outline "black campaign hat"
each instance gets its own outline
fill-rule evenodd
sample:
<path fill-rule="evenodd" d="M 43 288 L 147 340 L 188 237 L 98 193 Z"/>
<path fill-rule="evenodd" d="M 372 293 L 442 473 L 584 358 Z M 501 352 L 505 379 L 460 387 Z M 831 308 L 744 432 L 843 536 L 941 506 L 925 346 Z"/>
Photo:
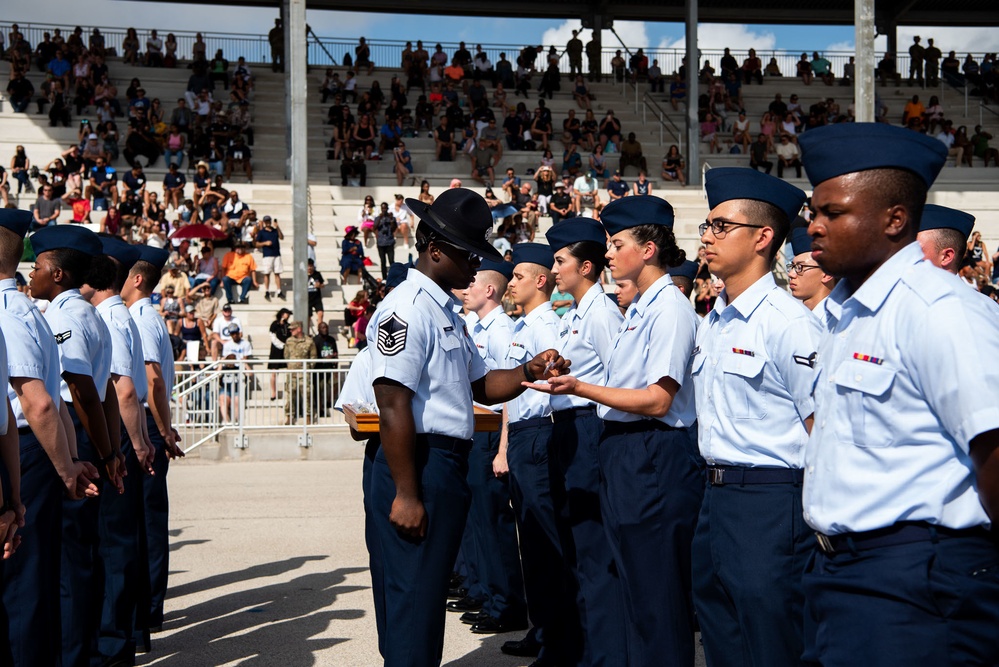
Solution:
<path fill-rule="evenodd" d="M 453 188 L 445 191 L 430 205 L 413 198 L 406 198 L 406 204 L 416 216 L 436 233 L 457 246 L 488 259 L 502 261 L 502 256 L 486 239 L 492 230 L 493 220 L 491 212 L 482 196 L 468 189 L 462 188 Z"/>

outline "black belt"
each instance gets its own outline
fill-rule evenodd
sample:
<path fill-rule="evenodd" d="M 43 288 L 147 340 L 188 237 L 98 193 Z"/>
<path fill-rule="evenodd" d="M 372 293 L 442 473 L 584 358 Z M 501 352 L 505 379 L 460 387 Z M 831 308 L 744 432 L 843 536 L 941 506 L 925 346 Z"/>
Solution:
<path fill-rule="evenodd" d="M 652 431 L 679 431 L 684 429 L 668 425 L 656 419 L 641 419 L 641 420 L 625 422 L 615 421 L 605 421 L 604 426 L 605 431 L 612 434 L 625 434 L 638 433 Z"/>
<path fill-rule="evenodd" d="M 576 407 L 552 412 L 551 417 L 551 421 L 554 423 L 558 423 L 574 419 L 577 417 L 596 414 L 596 409 L 593 405 L 589 406 Z"/>
<path fill-rule="evenodd" d="M 27 427 L 18 427 L 18 434 L 22 436 L 24 435 L 28 435 L 32 433 L 32 430 L 30 426 L 25 426 Z"/>
<path fill-rule="evenodd" d="M 551 416 L 546 417 L 536 417 L 509 423 L 508 428 L 508 434 L 512 434 L 528 428 L 536 428 L 544 426 L 550 426 L 553 421 Z"/>
<path fill-rule="evenodd" d="M 764 468 L 729 466 L 709 466 L 707 470 L 708 483 L 715 486 L 726 485 L 792 484 L 801 484 L 803 480 L 803 470 L 795 468 Z"/>
<path fill-rule="evenodd" d="M 956 529 L 933 525 L 923 522 L 901 522 L 885 528 L 869 531 L 832 535 L 816 534 L 819 549 L 826 554 L 849 553 L 883 547 L 896 546 L 941 539 L 963 537 L 981 537 L 988 538 L 989 532 L 983 527 Z"/>
<path fill-rule="evenodd" d="M 424 445 L 431 448 L 441 449 L 455 453 L 466 455 L 470 452 L 472 444 L 472 440 L 466 440 L 458 438 L 436 434 L 416 434 L 415 439 L 416 444 L 420 445 Z"/>

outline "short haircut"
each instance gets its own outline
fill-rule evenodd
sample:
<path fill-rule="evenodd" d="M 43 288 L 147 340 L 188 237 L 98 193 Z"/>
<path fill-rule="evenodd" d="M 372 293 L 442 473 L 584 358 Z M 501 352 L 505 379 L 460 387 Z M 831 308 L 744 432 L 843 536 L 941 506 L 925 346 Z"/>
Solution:
<path fill-rule="evenodd" d="M 899 169 L 874 169 L 858 172 L 857 182 L 863 189 L 865 194 L 876 199 L 880 206 L 885 209 L 898 205 L 905 207 L 909 214 L 909 231 L 912 238 L 916 236 L 926 201 L 928 187 L 921 177 L 913 172 Z"/>
<path fill-rule="evenodd" d="M 115 275 L 115 268 L 110 259 L 105 255 L 98 255 L 92 256 L 73 248 L 61 248 L 48 251 L 51 262 L 69 276 L 68 284 L 69 288 L 78 288 L 85 283 L 97 290 L 102 291 L 111 288 Z"/>
<path fill-rule="evenodd" d="M 530 267 L 524 271 L 532 277 L 545 276 L 545 284 L 541 291 L 550 296 L 554 289 L 555 285 L 554 277 L 551 270 L 541 265 L 530 262 L 521 263 L 526 267 Z"/>
<path fill-rule="evenodd" d="M 497 300 L 501 299 L 505 293 L 508 285 L 508 281 L 506 277 L 497 271 L 491 270 L 479 270 L 476 275 L 476 279 L 492 286 L 497 296 Z"/>
<path fill-rule="evenodd" d="M 23 238 L 5 227 L 0 227 L 0 272 L 6 275 L 12 275 L 16 270 L 24 251 L 24 243 Z"/>
<path fill-rule="evenodd" d="M 673 275 L 671 273 L 672 282 L 679 288 L 683 289 L 685 295 L 689 297 L 693 292 L 694 281 L 685 276 Z"/>
<path fill-rule="evenodd" d="M 593 265 L 593 269 L 592 273 L 588 278 L 595 281 L 599 280 L 599 277 L 607 265 L 606 255 L 607 249 L 605 245 L 592 241 L 581 241 L 569 244 L 566 248 L 570 254 L 581 263 L 588 261 Z"/>
<path fill-rule="evenodd" d="M 751 223 L 765 225 L 773 230 L 774 236 L 768 249 L 768 260 L 772 262 L 784 244 L 790 229 L 790 221 L 785 213 L 774 205 L 764 201 L 746 199 L 741 201 L 741 211 Z"/>
<path fill-rule="evenodd" d="M 140 276 L 142 279 L 142 285 L 138 290 L 144 294 L 151 294 L 161 277 L 162 271 L 152 264 L 143 260 L 139 260 L 131 269 L 128 275 L 130 279 L 135 276 Z"/>
<path fill-rule="evenodd" d="M 685 251 L 679 248 L 672 230 L 664 225 L 645 224 L 634 227 L 629 230 L 634 240 L 640 245 L 652 241 L 656 246 L 658 253 L 658 261 L 660 268 L 667 269 L 679 266 L 685 261 L 686 257 Z"/>
<path fill-rule="evenodd" d="M 945 249 L 949 248 L 953 250 L 955 255 L 953 266 L 960 267 L 964 261 L 967 251 L 967 242 L 963 233 L 951 228 L 938 228 L 921 232 L 928 239 L 932 242 L 935 252 L 939 253 Z"/>

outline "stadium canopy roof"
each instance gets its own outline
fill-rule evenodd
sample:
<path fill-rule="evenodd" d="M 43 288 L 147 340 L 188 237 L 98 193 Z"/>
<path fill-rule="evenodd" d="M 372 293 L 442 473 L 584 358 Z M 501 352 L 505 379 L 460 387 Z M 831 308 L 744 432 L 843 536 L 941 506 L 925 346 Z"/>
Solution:
<path fill-rule="evenodd" d="M 599 15 L 603 24 L 615 19 L 678 22 L 685 22 L 685 0 L 544 0 L 500 0 L 460 3 L 448 0 L 307 0 L 307 9 L 406 14 L 430 14 L 532 18 L 579 18 L 588 24 L 591 17 Z M 854 0 L 698 0 L 699 21 L 704 23 L 795 24 L 854 24 Z M 875 0 L 876 21 L 879 32 L 885 33 L 893 25 L 966 26 L 999 26 L 998 0 Z M 194 3 L 278 8 L 280 3 L 273 0 L 185 0 Z"/>

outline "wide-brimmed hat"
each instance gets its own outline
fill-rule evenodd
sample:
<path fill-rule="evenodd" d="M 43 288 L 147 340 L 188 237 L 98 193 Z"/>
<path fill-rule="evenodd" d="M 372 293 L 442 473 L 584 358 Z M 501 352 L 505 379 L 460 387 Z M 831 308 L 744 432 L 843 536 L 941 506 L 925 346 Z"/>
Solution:
<path fill-rule="evenodd" d="M 487 241 L 492 229 L 493 221 L 492 214 L 484 198 L 471 190 L 463 188 L 455 188 L 444 191 L 431 206 L 413 197 L 406 199 L 406 204 L 415 215 L 436 233 L 457 246 L 488 259 L 498 261 L 502 260 L 502 255 Z"/>

